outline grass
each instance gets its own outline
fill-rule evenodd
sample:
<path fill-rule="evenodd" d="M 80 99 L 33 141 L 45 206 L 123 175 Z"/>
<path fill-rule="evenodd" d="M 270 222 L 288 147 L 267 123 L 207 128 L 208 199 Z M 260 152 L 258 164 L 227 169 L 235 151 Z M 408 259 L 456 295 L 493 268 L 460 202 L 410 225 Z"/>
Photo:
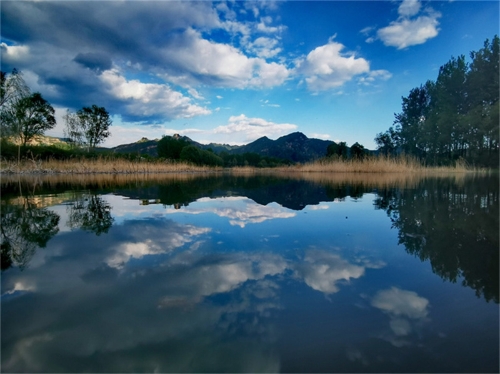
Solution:
<path fill-rule="evenodd" d="M 0 161 L 0 173 L 5 174 L 144 174 L 194 172 L 207 172 L 224 170 L 220 167 L 198 166 L 181 162 L 154 160 L 132 160 L 112 158 L 104 156 L 94 159 L 80 158 L 61 160 L 51 159 L 47 161 L 36 159 L 25 159 L 20 162 L 14 161 Z M 481 172 L 487 171 L 487 169 L 477 169 L 469 167 L 464 161 L 458 161 L 454 166 L 440 167 L 432 167 L 424 166 L 415 158 L 404 156 L 394 158 L 382 156 L 345 160 L 337 158 L 322 159 L 310 163 L 272 168 L 236 167 L 231 168 L 231 172 L 238 174 L 253 173 L 257 172 L 262 173 L 304 172 L 311 173 L 365 173 L 386 174 L 390 173 L 431 174 Z"/>
<path fill-rule="evenodd" d="M 100 157 L 95 159 L 88 159 L 50 160 L 46 161 L 42 160 L 22 160 L 18 165 L 17 161 L 4 161 L 0 162 L 0 172 L 3 174 L 141 174 L 191 172 L 203 172 L 215 170 L 213 167 L 203 166 L 196 166 L 186 163 L 167 161 L 134 160 L 118 159 Z"/>
<path fill-rule="evenodd" d="M 398 157 L 374 156 L 361 159 L 355 159 L 345 160 L 333 157 L 334 158 L 323 159 L 309 163 L 282 168 L 277 168 L 278 170 L 287 171 L 313 172 L 332 173 L 414 173 L 422 174 L 457 173 L 484 171 L 486 169 L 477 169 L 469 167 L 464 161 L 460 160 L 452 166 L 431 167 L 422 165 L 416 158 L 402 155 Z"/>

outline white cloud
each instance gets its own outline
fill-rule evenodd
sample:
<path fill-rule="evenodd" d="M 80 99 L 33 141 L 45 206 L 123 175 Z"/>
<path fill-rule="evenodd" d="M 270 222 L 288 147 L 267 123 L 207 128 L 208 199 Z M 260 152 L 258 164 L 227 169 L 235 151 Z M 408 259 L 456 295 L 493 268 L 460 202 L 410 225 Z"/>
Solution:
<path fill-rule="evenodd" d="M 298 71 L 306 75 L 306 81 L 309 89 L 313 91 L 319 91 L 326 90 L 341 86 L 355 76 L 362 74 L 369 73 L 370 69 L 368 61 L 363 58 L 358 58 L 352 53 L 340 53 L 345 48 L 342 44 L 334 41 L 332 37 L 326 45 L 318 47 L 309 53 L 305 59 L 298 62 Z"/>
<path fill-rule="evenodd" d="M 119 73 L 118 69 L 112 69 L 104 72 L 100 75 L 100 79 L 107 87 L 109 92 L 117 98 L 127 101 L 126 105 L 129 113 L 138 116 L 150 117 L 161 115 L 168 119 L 181 118 L 189 118 L 200 115 L 211 114 L 210 110 L 191 103 L 191 99 L 182 95 L 181 93 L 173 90 L 166 84 L 148 83 L 143 83 L 138 80 L 128 80 Z"/>
<path fill-rule="evenodd" d="M 216 127 L 213 131 L 214 134 L 223 135 L 229 135 L 233 140 L 235 137 L 244 139 L 244 142 L 250 142 L 264 136 L 272 137 L 281 136 L 297 129 L 297 125 L 285 123 L 278 124 L 261 118 L 250 118 L 243 114 L 236 116 L 230 116 L 228 125 Z"/>
<path fill-rule="evenodd" d="M 310 136 L 312 138 L 320 139 L 324 140 L 328 140 L 330 139 L 330 135 L 329 134 L 315 133 L 311 133 Z"/>
<path fill-rule="evenodd" d="M 165 48 L 164 54 L 168 54 L 168 59 L 178 66 L 183 66 L 181 71 L 171 71 L 164 75 L 165 79 L 181 85 L 208 84 L 213 86 L 238 88 L 253 87 L 270 87 L 282 84 L 289 75 L 288 69 L 283 65 L 274 62 L 268 63 L 264 58 L 249 58 L 237 48 L 229 44 L 217 43 L 202 38 L 200 32 L 188 28 L 175 44 L 181 43 L 182 48 L 177 48 L 174 54 L 171 47 Z"/>
<path fill-rule="evenodd" d="M 366 76 L 363 76 L 359 78 L 359 82 L 365 85 L 369 85 L 376 81 L 377 80 L 386 80 L 391 79 L 392 75 L 389 71 L 385 70 L 374 70 L 369 72 Z"/>
<path fill-rule="evenodd" d="M 413 0 L 405 0 L 398 9 L 399 16 L 398 20 L 391 22 L 389 26 L 382 28 L 377 31 L 377 37 L 387 46 L 392 46 L 398 49 L 403 49 L 415 45 L 423 44 L 429 39 L 433 38 L 438 35 L 439 31 L 438 27 L 439 23 L 438 20 L 441 16 L 440 12 L 436 12 L 431 8 L 425 9 L 426 15 L 421 15 L 416 18 L 411 18 L 419 13 L 421 5 L 419 1 Z M 373 37 L 366 40 L 368 42 L 372 42 L 374 39 Z"/>
<path fill-rule="evenodd" d="M 13 64 L 26 61 L 30 55 L 30 50 L 28 46 L 10 46 L 5 43 L 0 43 L 1 58 L 5 63 Z"/>
<path fill-rule="evenodd" d="M 259 37 L 253 42 L 249 43 L 246 47 L 249 52 L 255 53 L 258 57 L 265 58 L 271 58 L 275 56 L 280 53 L 282 49 L 278 47 L 279 40 L 266 37 Z"/>
<path fill-rule="evenodd" d="M 418 0 L 404 0 L 401 4 L 398 9 L 398 13 L 400 16 L 404 16 L 409 17 L 416 15 L 420 11 L 421 5 L 420 1 Z"/>

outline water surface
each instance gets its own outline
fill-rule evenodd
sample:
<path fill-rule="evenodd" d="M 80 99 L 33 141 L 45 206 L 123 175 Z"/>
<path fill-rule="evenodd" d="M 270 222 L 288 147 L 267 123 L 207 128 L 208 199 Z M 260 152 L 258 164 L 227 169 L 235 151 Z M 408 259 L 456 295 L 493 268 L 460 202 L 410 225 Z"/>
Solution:
<path fill-rule="evenodd" d="M 498 372 L 499 322 L 499 200 L 498 177 L 406 178 L 402 177 L 250 176 L 183 176 L 139 177 L 3 180 L 1 209 L 2 266 L 1 367 L 6 372 Z"/>

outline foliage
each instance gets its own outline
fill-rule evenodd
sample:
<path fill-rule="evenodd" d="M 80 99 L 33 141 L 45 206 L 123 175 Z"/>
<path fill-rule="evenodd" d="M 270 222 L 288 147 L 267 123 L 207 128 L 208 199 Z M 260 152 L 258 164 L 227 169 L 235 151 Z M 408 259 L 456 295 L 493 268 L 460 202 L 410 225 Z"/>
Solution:
<path fill-rule="evenodd" d="M 223 160 L 212 152 L 205 150 L 200 149 L 193 145 L 188 145 L 181 150 L 180 156 L 180 160 L 192 163 L 196 165 L 219 166 L 223 166 Z"/>
<path fill-rule="evenodd" d="M 337 156 L 340 158 L 347 159 L 349 156 L 349 149 L 346 143 L 347 142 L 340 142 L 338 143 L 333 143 L 328 146 L 326 156 L 329 157 L 333 156 Z"/>
<path fill-rule="evenodd" d="M 109 128 L 112 123 L 109 114 L 104 107 L 99 107 L 95 104 L 90 107 L 84 107 L 75 113 L 77 114 L 80 130 L 85 141 L 85 145 L 90 149 L 94 149 L 97 145 L 101 143 L 110 135 Z"/>
<path fill-rule="evenodd" d="M 394 126 L 384 133 L 377 134 L 375 140 L 380 151 L 385 154 L 403 152 L 416 157 L 428 164 L 439 165 L 451 164 L 460 158 L 471 164 L 498 167 L 499 143 L 499 74 L 500 40 L 496 35 L 492 41 L 486 40 L 483 48 L 470 54 L 471 62 L 466 62 L 465 57 L 452 58 L 440 68 L 436 81 L 429 81 L 425 84 L 411 90 L 408 97 L 402 97 L 402 112 L 395 115 Z"/>
<path fill-rule="evenodd" d="M 180 159 L 181 152 L 183 148 L 190 145 L 188 141 L 184 139 L 170 136 L 164 136 L 157 142 L 157 150 L 158 156 L 163 158 L 176 160 Z"/>
<path fill-rule="evenodd" d="M 72 146 L 77 148 L 82 146 L 85 144 L 84 131 L 82 124 L 81 124 L 79 116 L 75 113 L 68 110 L 63 117 L 64 123 L 64 134 Z"/>
<path fill-rule="evenodd" d="M 54 116 L 55 112 L 54 108 L 42 97 L 40 93 L 34 93 L 17 101 L 12 107 L 10 118 L 12 122 L 15 133 L 20 137 L 23 146 L 26 146 L 27 143 L 37 135 L 43 135 L 45 131 L 52 128 L 57 124 Z"/>
<path fill-rule="evenodd" d="M 4 72 L 0 72 L 0 133 L 3 138 L 17 135 L 16 129 L 13 126 L 12 120 L 13 108 L 21 99 L 30 95 L 30 89 L 26 84 L 20 72 L 14 69 L 10 75 Z"/>
<path fill-rule="evenodd" d="M 351 157 L 354 158 L 360 159 L 364 157 L 367 153 L 363 145 L 362 145 L 357 142 L 350 147 L 350 149 Z"/>

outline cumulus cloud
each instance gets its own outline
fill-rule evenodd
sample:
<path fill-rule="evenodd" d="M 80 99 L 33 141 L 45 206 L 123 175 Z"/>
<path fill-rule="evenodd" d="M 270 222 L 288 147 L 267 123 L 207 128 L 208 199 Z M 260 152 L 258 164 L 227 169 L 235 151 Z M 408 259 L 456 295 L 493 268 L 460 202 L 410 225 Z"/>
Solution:
<path fill-rule="evenodd" d="M 146 7 L 136 2 L 81 3 L 77 2 L 42 3 L 36 2 L 12 2 L 2 7 L 2 37 L 13 43 L 2 43 L 2 70 L 9 70 L 13 67 L 33 72 L 41 86 L 53 85 L 55 92 L 42 92 L 53 105 L 76 109 L 94 102 L 105 106 L 113 113 L 119 113 L 130 120 L 138 121 L 141 115 L 147 120 L 165 121 L 208 114 L 208 110 L 192 102 L 176 91 L 175 84 L 187 89 L 192 98 L 199 100 L 204 99 L 197 89 L 200 85 L 208 87 L 255 88 L 271 87 L 282 84 L 291 73 L 284 64 L 265 60 L 280 52 L 275 36 L 283 27 L 273 25 L 271 18 L 261 17 L 253 23 L 237 22 L 234 5 L 205 2 L 158 2 Z M 219 30 L 248 41 L 252 40 L 260 24 L 266 27 L 259 32 L 266 35 L 265 39 L 256 38 L 252 43 L 253 57 L 246 55 L 248 51 L 220 41 L 204 38 L 213 30 Z M 165 84 L 151 83 L 150 77 L 163 79 Z M 261 9 L 264 5 L 257 4 L 254 9 Z"/>
<path fill-rule="evenodd" d="M 272 137 L 284 135 L 292 131 L 296 130 L 298 126 L 294 124 L 284 123 L 276 123 L 260 118 L 250 118 L 243 114 L 236 116 L 232 116 L 230 117 L 227 125 L 216 127 L 213 131 L 215 134 L 236 136 L 244 139 L 244 142 L 250 142 L 264 136 Z"/>
<path fill-rule="evenodd" d="M 323 91 L 341 86 L 355 76 L 368 73 L 370 72 L 369 62 L 362 57 L 356 57 L 354 53 L 341 53 L 345 46 L 338 42 L 334 41 L 331 37 L 327 44 L 316 48 L 308 54 L 304 60 L 298 61 L 298 71 L 306 76 L 306 81 L 309 89 L 313 91 Z"/>
<path fill-rule="evenodd" d="M 116 69 L 112 69 L 104 72 L 100 75 L 100 79 L 106 86 L 109 92 L 116 98 L 124 101 L 130 115 L 145 119 L 158 116 L 160 115 L 167 119 L 180 118 L 189 118 L 200 115 L 211 114 L 209 110 L 198 105 L 191 103 L 191 99 L 172 89 L 166 84 L 148 83 L 144 83 L 138 80 L 128 80 Z"/>
<path fill-rule="evenodd" d="M 405 16 L 410 17 L 416 15 L 420 11 L 421 5 L 420 1 L 418 0 L 403 0 L 398 9 L 398 14 L 401 16 Z"/>
<path fill-rule="evenodd" d="M 397 20 L 392 22 L 387 26 L 377 31 L 377 37 L 387 46 L 395 47 L 398 49 L 403 49 L 408 47 L 425 43 L 428 40 L 437 36 L 439 32 L 438 23 L 438 19 L 442 15 L 431 8 L 425 9 L 425 14 L 422 14 L 415 18 L 420 13 L 421 3 L 417 0 L 404 0 L 398 8 L 398 12 L 400 16 Z M 375 37 L 369 37 L 366 42 L 373 42 Z"/>

